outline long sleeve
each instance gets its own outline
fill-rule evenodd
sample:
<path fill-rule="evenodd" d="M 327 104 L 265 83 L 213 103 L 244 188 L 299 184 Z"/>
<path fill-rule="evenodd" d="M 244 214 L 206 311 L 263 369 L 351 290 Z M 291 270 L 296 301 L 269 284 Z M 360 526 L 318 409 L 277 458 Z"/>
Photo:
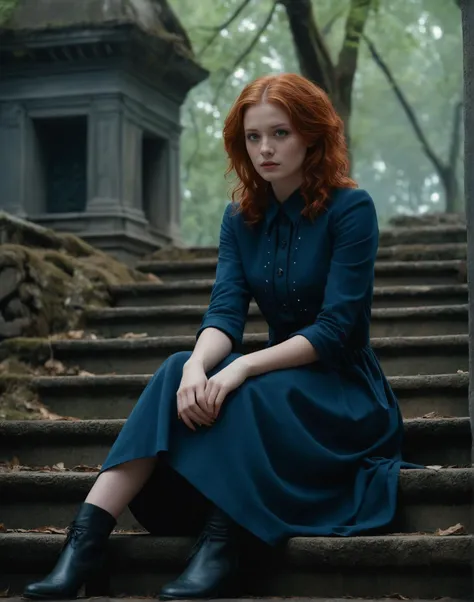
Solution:
<path fill-rule="evenodd" d="M 244 272 L 231 215 L 232 205 L 230 202 L 225 209 L 221 226 L 216 277 L 212 290 L 209 307 L 204 316 L 196 336 L 196 341 L 205 328 L 212 327 L 219 329 L 231 338 L 234 350 L 237 344 L 241 344 L 249 307 L 251 295 Z"/>
<path fill-rule="evenodd" d="M 355 189 L 348 192 L 346 197 L 334 209 L 333 222 L 333 246 L 330 267 L 325 288 L 322 307 L 314 323 L 295 332 L 290 336 L 301 335 L 308 339 L 318 352 L 321 362 L 330 365 L 337 360 L 354 328 L 362 312 L 367 306 L 367 296 L 369 288 L 373 286 L 374 268 L 378 245 L 378 228 L 376 212 L 372 198 L 364 190 Z"/>

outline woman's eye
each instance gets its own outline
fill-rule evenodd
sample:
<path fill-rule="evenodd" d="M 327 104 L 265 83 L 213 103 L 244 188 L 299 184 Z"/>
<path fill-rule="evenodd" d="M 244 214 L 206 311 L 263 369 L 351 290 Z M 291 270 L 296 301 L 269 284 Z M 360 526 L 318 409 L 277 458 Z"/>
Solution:
<path fill-rule="evenodd" d="M 290 133 L 286 130 L 280 129 L 276 131 L 276 132 L 277 137 L 284 137 L 288 135 Z"/>
<path fill-rule="evenodd" d="M 258 135 L 254 133 L 251 133 L 247 135 L 247 139 L 250 141 L 254 141 L 258 139 Z"/>

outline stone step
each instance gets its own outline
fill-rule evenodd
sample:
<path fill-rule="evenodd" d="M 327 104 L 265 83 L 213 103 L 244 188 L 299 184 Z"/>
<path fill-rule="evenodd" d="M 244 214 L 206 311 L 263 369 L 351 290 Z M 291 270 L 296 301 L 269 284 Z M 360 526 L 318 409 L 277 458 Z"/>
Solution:
<path fill-rule="evenodd" d="M 428 261 L 376 261 L 375 270 L 375 286 L 409 285 L 414 284 L 420 285 L 441 284 L 453 284 L 466 283 L 466 262 L 462 260 Z M 216 266 L 217 262 L 216 258 L 205 258 L 181 261 L 177 260 L 164 260 L 144 262 L 139 262 L 136 268 L 142 271 L 154 274 L 164 280 L 203 279 L 211 279 L 215 277 Z"/>
<path fill-rule="evenodd" d="M 380 235 L 380 243 L 378 251 L 378 258 L 396 257 L 400 260 L 449 259 L 465 259 L 467 250 L 466 239 L 466 230 L 465 226 L 460 230 L 454 229 L 454 240 L 450 240 L 449 232 L 447 237 L 439 236 L 439 228 L 434 229 L 418 231 L 421 235 L 420 239 L 413 238 L 413 233 L 406 229 L 402 231 L 392 229 L 387 231 L 381 230 Z M 153 259 L 203 258 L 217 258 L 218 246 L 197 247 L 193 246 L 181 249 L 171 248 L 161 250 Z M 393 233 L 406 235 L 410 234 L 412 239 L 405 242 L 401 239 L 397 241 L 397 236 L 393 236 Z M 427 233 L 433 235 L 433 231 L 435 235 L 430 241 L 426 236 Z M 462 238 L 455 239 L 460 232 Z"/>
<path fill-rule="evenodd" d="M 379 241 L 379 247 L 407 245 L 418 244 L 429 245 L 466 242 L 466 226 L 461 224 L 446 224 L 434 226 L 400 227 L 384 228 L 380 230 Z"/>
<path fill-rule="evenodd" d="M 181 351 L 191 351 L 195 343 L 195 336 L 175 336 L 173 337 L 147 337 L 135 339 L 118 338 L 114 339 L 55 340 L 19 338 L 6 340 L 0 343 L 0 361 L 8 357 L 15 356 L 34 365 L 41 365 L 52 357 L 63 362 L 68 366 L 74 366 L 95 374 L 133 374 L 154 373 L 164 360 L 173 353 Z M 380 360 L 387 376 L 403 376 L 421 374 L 447 374 L 468 370 L 468 335 L 447 335 L 439 336 L 377 338 L 371 340 L 373 349 Z M 261 334 L 253 334 L 244 336 L 243 347 L 245 353 L 264 348 L 268 336 Z"/>
<path fill-rule="evenodd" d="M 446 596 L 472 600 L 472 535 L 450 536 L 414 535 L 369 536 L 349 538 L 325 537 L 312 538 L 306 537 L 293 538 L 285 545 L 270 549 L 255 545 L 251 553 L 245 556 L 245 572 L 239 582 L 242 589 L 240 595 L 263 596 L 316 596 L 329 598 L 346 597 L 400 597 L 438 598 Z M 109 563 L 111 575 L 111 595 L 155 595 L 164 583 L 178 575 L 183 569 L 194 539 L 182 537 L 161 538 L 144 534 L 112 535 L 109 544 Z M 0 590 L 9 589 L 10 595 L 18 595 L 27 583 L 45 574 L 54 564 L 64 540 L 62 535 L 26 533 L 0 533 L 0 555 L 2 562 Z"/>
<path fill-rule="evenodd" d="M 347 598 L 330 598 L 298 597 L 293 597 L 291 602 L 347 602 Z M 142 602 L 143 598 L 123 597 L 115 598 L 95 596 L 94 598 L 94 602 Z M 400 597 L 396 598 L 386 598 L 381 599 L 369 598 L 355 598 L 351 597 L 351 602 L 400 602 Z M 2 602 L 24 602 L 24 599 L 19 597 L 8 597 L 2 598 Z M 260 598 L 261 602 L 275 602 L 275 600 L 286 600 L 286 598 L 280 598 Z M 458 599 L 443 597 L 443 602 L 465 602 L 458 598 Z M 248 598 L 233 598 L 232 602 L 248 602 Z M 426 600 L 416 599 L 411 598 L 409 602 L 426 602 Z M 217 598 L 214 602 L 229 602 L 226 600 Z"/>
<path fill-rule="evenodd" d="M 106 338 L 118 337 L 129 332 L 145 333 L 149 336 L 179 336 L 194 335 L 200 326 L 203 316 L 207 309 L 207 305 L 168 305 L 170 306 L 94 308 L 89 309 L 86 314 L 87 330 Z M 468 334 L 468 304 L 462 305 L 417 307 L 377 308 L 372 310 L 371 325 L 371 337 L 423 336 Z M 252 303 L 249 308 L 245 332 L 249 334 L 268 332 L 268 325 L 257 305 Z"/>
<path fill-rule="evenodd" d="M 80 465 L 95 466 L 102 463 L 121 429 L 124 423 L 124 419 L 104 419 L 100 420 L 55 421 L 40 420 L 20 421 L 0 421 L 0 461 L 9 461 L 15 455 L 24 466 L 50 466 L 62 461 L 67 469 Z M 471 461 L 471 435 L 469 418 L 422 418 L 405 420 L 404 460 L 424 465 L 469 465 Z"/>
<path fill-rule="evenodd" d="M 7 529 L 34 529 L 53 525 L 58 528 L 65 528 L 72 520 L 79 504 L 85 499 L 97 476 L 95 472 L 15 472 L 0 472 L 0 495 L 2 502 L 2 522 Z M 416 532 L 435 532 L 439 529 L 446 529 L 455 524 L 461 523 L 469 533 L 474 526 L 471 502 L 473 497 L 472 484 L 474 477 L 474 469 L 448 469 L 402 470 L 400 477 L 397 516 L 391 530 L 395 532 L 411 533 Z M 128 511 L 120 517 L 117 530 L 144 530 Z M 199 520 L 197 522 L 186 535 L 195 535 L 199 530 Z M 174 516 L 171 520 L 179 522 L 179 516 Z"/>
<path fill-rule="evenodd" d="M 123 418 L 127 417 L 150 378 L 152 374 L 127 374 L 104 376 L 50 376 L 29 378 L 32 387 L 37 391 L 42 402 L 53 412 L 63 416 L 72 416 L 83 419 Z M 459 374 L 389 377 L 389 381 L 398 398 L 401 410 L 405 418 L 421 417 L 432 412 L 447 417 L 460 417 L 469 415 L 468 398 L 469 374 Z"/>
<path fill-rule="evenodd" d="M 116 307 L 125 307 L 175 305 L 209 305 L 211 290 L 214 283 L 214 279 L 202 279 L 200 280 L 173 280 L 161 283 L 150 282 L 122 285 L 115 285 L 110 287 Z M 464 304 L 468 302 L 468 293 L 467 284 L 443 284 L 439 285 L 418 285 L 383 287 L 374 287 L 373 307 L 403 307 Z"/>
<path fill-rule="evenodd" d="M 415 261 L 438 260 L 466 259 L 467 253 L 467 246 L 464 241 L 459 243 L 448 243 L 422 244 L 418 243 L 401 245 L 387 246 L 381 246 L 378 251 L 377 259 L 389 259 L 397 261 Z"/>

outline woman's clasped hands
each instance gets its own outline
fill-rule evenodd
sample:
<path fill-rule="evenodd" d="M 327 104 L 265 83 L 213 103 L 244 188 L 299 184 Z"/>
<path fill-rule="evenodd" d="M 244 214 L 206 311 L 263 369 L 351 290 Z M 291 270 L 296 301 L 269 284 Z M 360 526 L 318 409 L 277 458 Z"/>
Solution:
<path fill-rule="evenodd" d="M 178 417 L 192 430 L 196 430 L 195 425 L 201 426 L 205 425 L 210 427 L 214 423 L 218 416 L 224 401 L 229 393 L 240 386 L 248 376 L 247 364 L 242 358 L 238 358 L 209 379 L 207 377 L 203 366 L 200 362 L 191 360 L 184 365 L 180 385 L 177 392 L 177 405 Z"/>

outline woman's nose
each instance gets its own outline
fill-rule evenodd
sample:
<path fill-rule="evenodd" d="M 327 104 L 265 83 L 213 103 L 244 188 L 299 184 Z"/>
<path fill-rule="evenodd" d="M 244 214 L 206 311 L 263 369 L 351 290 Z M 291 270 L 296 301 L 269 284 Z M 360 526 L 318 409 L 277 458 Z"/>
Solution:
<path fill-rule="evenodd" d="M 261 153 L 264 154 L 272 154 L 273 152 L 273 150 L 270 144 L 269 143 L 268 139 L 262 138 L 261 147 Z"/>

